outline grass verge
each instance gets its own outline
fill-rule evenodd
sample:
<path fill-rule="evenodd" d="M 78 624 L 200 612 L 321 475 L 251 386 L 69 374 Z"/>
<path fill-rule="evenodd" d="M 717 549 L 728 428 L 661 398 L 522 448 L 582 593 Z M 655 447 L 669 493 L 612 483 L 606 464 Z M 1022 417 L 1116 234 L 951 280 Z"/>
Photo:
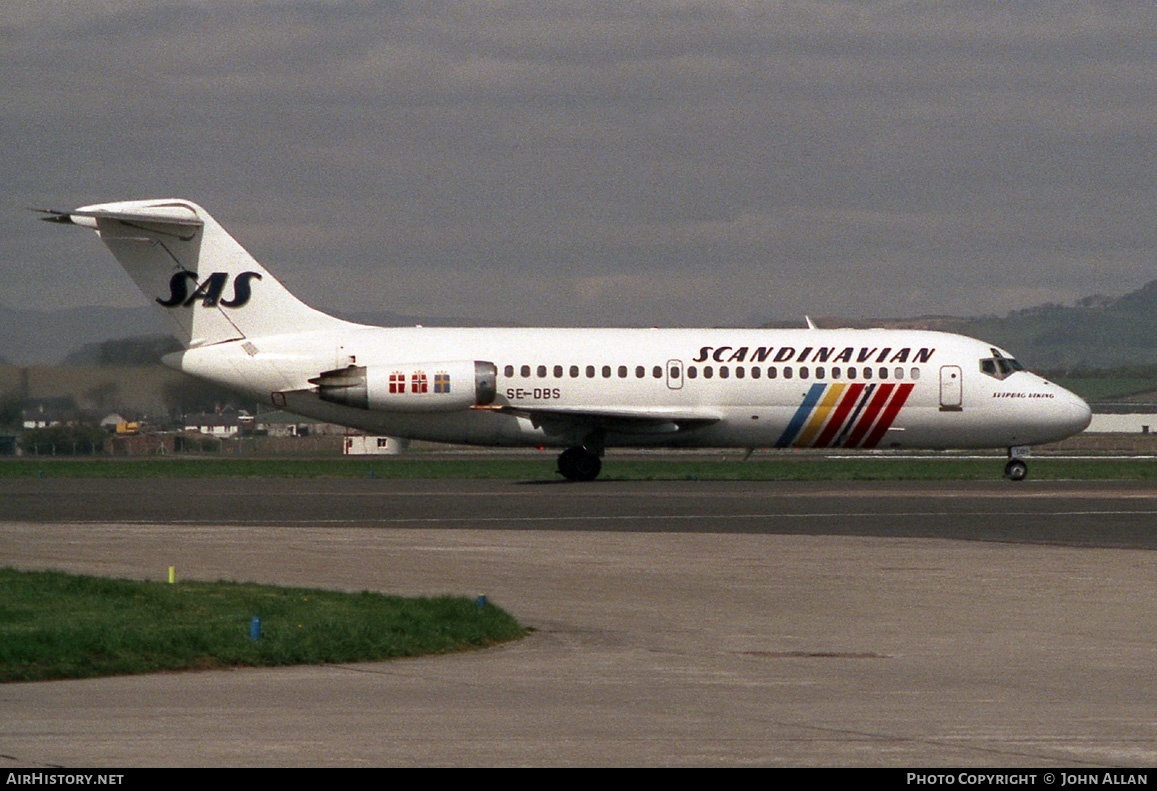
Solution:
<path fill-rule="evenodd" d="M 966 480 L 987 481 L 1001 480 L 1006 459 L 999 457 L 988 459 L 959 459 L 948 457 L 905 458 L 879 457 L 827 459 L 814 457 L 794 460 L 671 462 L 660 465 L 650 462 L 605 463 L 600 479 L 619 480 L 854 481 L 962 481 Z M 1030 480 L 1145 480 L 1157 478 L 1157 463 L 1148 460 L 1029 458 Z"/>
<path fill-rule="evenodd" d="M 256 478 L 328 478 L 560 480 L 553 455 L 527 458 L 427 459 L 420 458 L 360 459 L 87 459 L 22 459 L 0 462 L 0 478 L 52 477 L 57 478 Z M 870 456 L 832 459 L 808 455 L 793 457 L 756 457 L 744 462 L 735 457 L 683 459 L 640 459 L 606 457 L 600 481 L 652 480 L 995 480 L 1001 477 L 1005 461 L 1003 457 L 965 459 L 933 455 L 917 457 Z M 1157 480 L 1157 464 L 1153 459 L 1036 457 L 1029 458 L 1030 480 Z"/>
<path fill-rule="evenodd" d="M 504 610 L 460 597 L 406 598 L 367 592 L 353 594 L 230 582 L 169 584 L 0 569 L 0 682 L 28 681 L 245 666 L 268 666 L 369 661 L 480 648 L 522 637 L 526 631 Z M 261 639 L 249 639 L 252 616 L 261 619 Z"/>

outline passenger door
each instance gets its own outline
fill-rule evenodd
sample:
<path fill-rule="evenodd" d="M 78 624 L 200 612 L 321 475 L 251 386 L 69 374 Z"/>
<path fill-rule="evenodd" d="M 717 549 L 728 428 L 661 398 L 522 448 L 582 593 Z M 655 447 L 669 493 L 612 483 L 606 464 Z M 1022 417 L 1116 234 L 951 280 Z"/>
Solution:
<path fill-rule="evenodd" d="M 960 366 L 949 365 L 940 367 L 940 411 L 962 411 L 962 372 Z"/>

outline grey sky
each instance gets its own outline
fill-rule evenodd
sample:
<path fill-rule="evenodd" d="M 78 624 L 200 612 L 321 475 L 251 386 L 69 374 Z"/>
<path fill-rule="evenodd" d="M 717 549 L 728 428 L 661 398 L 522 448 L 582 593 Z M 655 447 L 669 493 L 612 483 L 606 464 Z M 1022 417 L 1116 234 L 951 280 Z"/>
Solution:
<path fill-rule="evenodd" d="M 816 315 L 878 316 L 996 312 L 1096 293 L 1121 294 L 1157 277 L 1157 6 L 1151 2 L 709 2 L 391 3 L 306 0 L 267 2 L 9 0 L 0 11 L 0 305 L 29 308 L 93 304 L 140 305 L 143 299 L 92 235 L 39 223 L 22 207 L 178 196 L 199 202 L 295 291 L 319 308 L 467 317 L 490 323 L 671 325 L 733 324 Z"/>

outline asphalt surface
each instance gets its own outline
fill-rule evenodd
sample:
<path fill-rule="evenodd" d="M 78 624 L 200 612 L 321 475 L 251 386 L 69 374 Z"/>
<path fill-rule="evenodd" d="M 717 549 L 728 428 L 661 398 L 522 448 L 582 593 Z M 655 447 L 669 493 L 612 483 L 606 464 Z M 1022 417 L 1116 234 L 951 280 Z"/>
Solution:
<path fill-rule="evenodd" d="M 645 482 L 574 485 L 539 482 L 328 480 L 24 480 L 0 480 L 0 555 L 8 565 L 162 580 L 172 564 L 181 578 L 255 580 L 282 584 L 397 592 L 485 594 L 536 631 L 521 642 L 470 654 L 357 665 L 174 674 L 0 686 L 0 768 L 48 766 L 233 765 L 780 765 L 1128 767 L 1157 765 L 1157 596 L 1157 487 L 1131 483 L 930 484 Z"/>
<path fill-rule="evenodd" d="M 4 521 L 308 526 L 403 527 L 502 530 L 541 529 L 552 530 L 884 536 L 899 536 L 1157 549 L 1157 484 L 1133 481 L 1035 482 L 603 482 L 411 480 L 337 479 L 25 479 L 0 479 Z"/>

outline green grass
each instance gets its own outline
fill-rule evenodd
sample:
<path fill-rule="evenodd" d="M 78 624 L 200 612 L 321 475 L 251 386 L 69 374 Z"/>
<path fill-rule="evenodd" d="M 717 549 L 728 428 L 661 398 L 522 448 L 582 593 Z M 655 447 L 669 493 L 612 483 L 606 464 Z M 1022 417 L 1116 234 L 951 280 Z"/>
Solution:
<path fill-rule="evenodd" d="M 468 479 L 476 478 L 514 479 L 550 476 L 555 468 L 554 454 L 536 459 L 511 459 L 507 458 L 451 460 L 413 458 L 364 460 L 295 458 L 291 459 L 170 458 L 109 459 L 26 458 L 0 462 L 0 477 L 135 478 L 205 478 L 228 477 L 287 478 L 359 478 L 370 477 L 411 479 L 426 478 Z"/>
<path fill-rule="evenodd" d="M 405 598 L 368 592 L 354 594 L 225 582 L 168 584 L 0 569 L 0 682 L 73 678 L 209 668 L 358 662 L 479 648 L 522 637 L 525 631 L 503 610 L 460 597 Z M 257 642 L 250 639 L 251 617 L 261 618 L 262 634 Z"/>
<path fill-rule="evenodd" d="M 605 463 L 599 480 L 722 480 L 807 481 L 994 480 L 1001 479 L 1006 458 L 994 456 L 990 459 L 963 459 L 930 456 L 926 458 L 867 457 L 856 459 L 835 459 L 809 458 L 794 460 L 771 460 L 687 462 L 637 462 Z M 1110 459 L 1085 460 L 1048 458 L 1029 458 L 1030 478 L 1038 480 L 1144 480 L 1157 478 L 1157 462 L 1146 460 Z"/>
<path fill-rule="evenodd" d="M 516 458 L 427 459 L 416 457 L 363 460 L 337 459 L 88 459 L 23 459 L 0 462 L 0 477 L 103 478 L 319 478 L 560 480 L 553 453 L 534 457 Z M 756 456 L 746 462 L 733 457 L 647 459 L 606 457 L 600 481 L 653 480 L 990 480 L 1000 478 L 1005 460 L 997 455 L 984 459 L 964 459 L 935 454 L 919 457 L 864 456 L 856 458 L 825 459 L 812 454 Z M 1154 479 L 1157 475 L 1157 464 L 1153 460 L 1106 457 L 1102 459 L 1073 459 L 1061 457 L 1037 457 L 1029 459 L 1031 479 L 1082 480 Z"/>
<path fill-rule="evenodd" d="M 1157 390 L 1157 378 L 1140 376 L 1104 376 L 1098 377 L 1068 376 L 1060 375 L 1051 380 L 1055 383 L 1073 391 L 1083 398 L 1093 401 L 1108 400 Z"/>

